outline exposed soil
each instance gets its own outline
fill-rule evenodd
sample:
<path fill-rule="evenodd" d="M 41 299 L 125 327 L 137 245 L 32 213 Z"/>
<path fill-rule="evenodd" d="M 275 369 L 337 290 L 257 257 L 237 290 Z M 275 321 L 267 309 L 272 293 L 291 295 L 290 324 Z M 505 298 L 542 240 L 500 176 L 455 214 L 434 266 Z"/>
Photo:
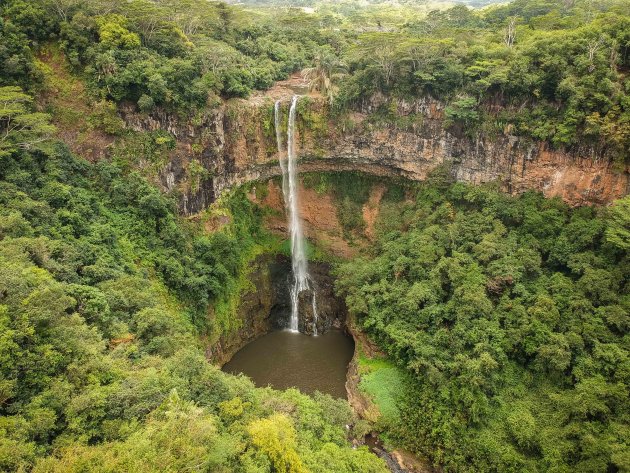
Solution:
<path fill-rule="evenodd" d="M 316 190 L 306 187 L 300 182 L 298 190 L 300 196 L 299 205 L 299 215 L 302 220 L 305 237 L 312 241 L 331 254 L 343 258 L 350 258 L 355 256 L 360 249 L 356 246 L 351 246 L 343 237 L 343 230 L 337 215 L 337 210 L 332 195 L 328 193 L 319 194 Z M 274 211 L 265 217 L 265 227 L 279 235 L 286 236 L 288 232 L 282 189 L 275 181 L 271 180 L 266 183 L 260 183 L 261 186 L 266 186 L 264 197 L 258 198 L 255 192 L 248 196 L 251 200 Z"/>
<path fill-rule="evenodd" d="M 308 81 L 299 73 L 295 73 L 287 80 L 277 82 L 269 89 L 265 91 L 260 91 L 253 94 L 248 100 L 249 102 L 258 103 L 270 100 L 285 100 L 293 95 L 299 95 L 303 96 L 307 95 L 313 97 L 320 97 L 320 94 L 314 91 L 309 91 Z"/>
<path fill-rule="evenodd" d="M 368 239 L 373 240 L 375 236 L 375 231 L 374 227 L 379 214 L 381 200 L 387 189 L 385 186 L 379 185 L 371 189 L 368 201 L 366 203 L 363 207 L 363 219 L 366 225 L 365 230 L 365 234 Z"/>

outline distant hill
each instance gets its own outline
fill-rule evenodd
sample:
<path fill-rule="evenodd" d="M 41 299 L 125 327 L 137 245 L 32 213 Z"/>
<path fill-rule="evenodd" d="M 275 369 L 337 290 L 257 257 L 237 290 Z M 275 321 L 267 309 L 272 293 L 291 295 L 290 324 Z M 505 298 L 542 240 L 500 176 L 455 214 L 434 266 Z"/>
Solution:
<path fill-rule="evenodd" d="M 338 2 L 327 0 L 231 0 L 226 3 L 235 4 L 257 6 L 269 6 L 300 7 L 313 8 L 322 4 L 333 3 L 337 4 Z M 372 6 L 382 4 L 407 6 L 420 5 L 424 6 L 434 3 L 443 7 L 444 2 L 436 2 L 432 0 L 398 0 L 392 1 L 370 0 L 347 0 L 346 3 L 355 3 L 359 5 Z M 504 0 L 451 0 L 445 3 L 458 4 L 464 4 L 473 7 L 481 7 L 493 4 L 510 3 Z"/>

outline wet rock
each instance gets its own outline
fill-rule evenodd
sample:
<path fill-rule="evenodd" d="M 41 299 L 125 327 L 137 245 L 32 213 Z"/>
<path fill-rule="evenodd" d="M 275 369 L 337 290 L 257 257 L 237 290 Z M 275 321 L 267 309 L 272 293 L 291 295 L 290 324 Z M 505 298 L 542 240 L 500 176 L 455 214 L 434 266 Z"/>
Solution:
<path fill-rule="evenodd" d="M 233 331 L 223 334 L 216 340 L 208 340 L 206 351 L 207 357 L 217 364 L 224 364 L 243 346 L 275 328 L 283 326 L 286 314 L 290 312 L 290 303 L 286 275 L 290 268 L 290 262 L 282 256 L 262 255 L 253 262 L 249 277 L 252 289 L 243 293 L 236 312 L 237 321 L 232 325 L 240 327 Z"/>
<path fill-rule="evenodd" d="M 235 325 L 240 326 L 237 330 L 223 334 L 216 341 L 208 340 L 206 351 L 208 358 L 218 364 L 223 364 L 229 360 L 235 352 L 250 342 L 274 329 L 283 329 L 289 326 L 291 310 L 290 290 L 291 284 L 291 260 L 283 255 L 262 255 L 254 261 L 249 277 L 254 289 L 243 293 L 236 314 L 238 321 Z M 309 273 L 316 291 L 304 291 L 300 296 L 300 310 L 299 329 L 301 333 L 314 334 L 314 315 L 312 301 L 313 293 L 316 297 L 317 319 L 317 333 L 321 334 L 333 328 L 342 328 L 345 322 L 347 311 L 344 301 L 336 296 L 333 289 L 333 278 L 330 274 L 330 264 L 317 262 L 309 264 Z"/>
<path fill-rule="evenodd" d="M 380 175 L 423 181 L 431 171 L 442 165 L 448 166 L 454 179 L 471 183 L 498 182 L 505 193 L 518 194 L 531 189 L 541 191 L 547 196 L 558 196 L 571 205 L 605 204 L 628 193 L 630 186 L 630 168 L 626 165 L 615 168 L 605 149 L 599 149 L 597 143 L 585 143 L 568 150 L 553 150 L 548 144 L 514 136 L 507 132 L 493 136 L 480 134 L 471 138 L 459 130 L 447 129 L 444 124 L 444 103 L 427 97 L 412 102 L 396 101 L 399 117 L 407 117 L 410 124 L 403 126 L 392 123 L 376 125 L 368 120 L 369 115 L 392 100 L 381 95 L 363 99 L 356 110 L 348 115 L 353 127 L 330 121 L 324 134 L 320 129 L 316 134 L 298 121 L 300 172 L 335 171 L 359 171 Z M 168 130 L 177 140 L 177 147 L 171 154 L 171 160 L 162 172 L 162 186 L 179 197 L 180 213 L 189 216 L 200 211 L 229 189 L 255 180 L 264 180 L 281 174 L 274 135 L 263 125 L 271 119 L 273 98 L 257 95 L 249 100 L 230 101 L 214 109 L 204 111 L 194 118 L 183 118 L 158 109 L 149 115 L 137 113 L 132 106 L 122 107 L 121 115 L 131 130 Z M 191 183 L 187 170 L 188 162 L 193 158 L 199 160 L 208 173 L 199 183 Z M 325 101 L 312 98 L 309 106 L 315 115 L 327 116 L 327 107 Z"/>
<path fill-rule="evenodd" d="M 290 291 L 291 277 L 291 264 L 290 259 L 282 255 L 277 255 L 270 265 L 270 269 L 272 277 L 272 290 L 274 294 L 274 302 L 270 310 L 270 318 L 273 329 L 282 329 L 287 327 L 290 321 L 291 307 Z"/>

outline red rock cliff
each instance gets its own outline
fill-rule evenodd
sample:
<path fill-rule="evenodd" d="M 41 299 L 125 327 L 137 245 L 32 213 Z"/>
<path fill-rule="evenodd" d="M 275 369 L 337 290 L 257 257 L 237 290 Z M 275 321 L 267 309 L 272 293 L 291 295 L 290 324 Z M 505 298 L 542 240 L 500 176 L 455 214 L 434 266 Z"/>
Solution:
<path fill-rule="evenodd" d="M 490 137 L 483 135 L 473 138 L 450 131 L 444 124 L 442 103 L 426 98 L 411 102 L 398 101 L 392 104 L 385 97 L 372 97 L 351 114 L 340 118 L 332 118 L 325 103 L 321 98 L 309 96 L 303 99 L 298 113 L 300 171 L 356 170 L 379 175 L 398 176 L 421 181 L 437 166 L 447 165 L 455 179 L 472 183 L 497 182 L 506 193 L 517 194 L 530 189 L 541 191 L 548 197 L 558 196 L 571 205 L 606 204 L 630 192 L 630 168 L 615 168 L 609 160 L 596 156 L 588 144 L 570 152 L 550 149 L 545 143 L 537 143 L 507 134 Z M 227 189 L 250 181 L 264 179 L 280 174 L 273 122 L 273 102 L 278 99 L 283 101 L 285 113 L 293 90 L 291 81 L 278 85 L 268 93 L 245 100 L 233 100 L 216 109 L 202 113 L 194 120 L 182 120 L 166 113 L 156 112 L 150 116 L 137 114 L 130 109 L 124 109 L 122 114 L 129 127 L 138 130 L 166 129 L 177 138 L 178 145 L 161 174 L 163 188 L 180 194 L 180 211 L 185 214 L 193 214 L 201 210 Z M 197 185 L 191 185 L 188 164 L 193 157 L 208 171 Z M 395 120 L 376 120 L 376 111 L 385 107 L 394 110 Z"/>

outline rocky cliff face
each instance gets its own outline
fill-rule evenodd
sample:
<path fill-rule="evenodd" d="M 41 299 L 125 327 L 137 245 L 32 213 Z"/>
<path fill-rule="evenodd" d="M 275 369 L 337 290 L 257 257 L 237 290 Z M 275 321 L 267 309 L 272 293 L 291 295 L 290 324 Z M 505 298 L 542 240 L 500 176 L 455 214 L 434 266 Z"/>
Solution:
<path fill-rule="evenodd" d="M 347 313 L 347 308 L 343 299 L 336 296 L 334 290 L 334 279 L 330 273 L 331 268 L 329 264 L 325 263 L 311 262 L 309 265 L 309 275 L 311 279 L 316 298 L 316 302 L 317 318 L 315 320 L 311 298 L 307 299 L 309 303 L 300 305 L 300 314 L 303 314 L 299 322 L 299 329 L 301 333 L 313 334 L 313 321 L 315 321 L 317 326 L 317 333 L 321 334 L 331 329 L 340 329 L 344 327 Z"/>
<path fill-rule="evenodd" d="M 303 98 L 298 113 L 300 171 L 351 170 L 422 181 L 436 166 L 447 165 L 455 179 L 471 183 L 498 182 L 504 191 L 515 195 L 530 189 L 541 191 L 548 197 L 558 196 L 571 205 L 606 204 L 630 192 L 630 168 L 615 169 L 607 159 L 600 157 L 587 145 L 570 152 L 549 149 L 545 143 L 536 143 L 504 133 L 494 137 L 484 136 L 473 138 L 451 131 L 444 126 L 444 104 L 428 98 L 409 103 L 402 101 L 391 103 L 384 97 L 373 97 L 361 104 L 355 112 L 343 118 L 331 118 L 325 103 L 320 97 Z M 160 176 L 164 190 L 179 193 L 180 211 L 187 215 L 198 213 L 227 189 L 255 180 L 266 179 L 280 174 L 273 124 L 273 104 L 276 99 L 283 101 L 285 113 L 295 84 L 289 81 L 279 84 L 267 94 L 255 96 L 248 100 L 233 100 L 219 108 L 201 113 L 193 120 L 185 120 L 159 111 L 149 115 L 138 114 L 130 108 L 123 108 L 122 115 L 128 127 L 137 130 L 167 130 L 176 137 L 178 145 Z M 206 170 L 202 177 L 193 180 L 189 169 L 191 160 L 195 160 Z M 393 119 L 376 120 L 377 112 L 386 108 L 394 111 Z"/>
<path fill-rule="evenodd" d="M 265 255 L 258 258 L 253 264 L 249 277 L 252 284 L 257 290 L 244 293 L 240 300 L 236 315 L 239 328 L 234 331 L 222 334 L 217 341 L 207 341 L 206 346 L 206 356 L 215 363 L 221 365 L 228 361 L 241 347 L 268 332 L 274 327 L 275 320 L 284 309 L 286 305 L 283 282 L 280 276 L 283 263 L 270 255 Z"/>
<path fill-rule="evenodd" d="M 337 214 L 337 207 L 334 196 L 329 192 L 319 193 L 313 189 L 305 186 L 301 179 L 298 183 L 298 194 L 300 195 L 298 212 L 301 218 L 305 237 L 328 254 L 344 258 L 351 258 L 357 254 L 360 241 L 352 245 L 344 235 L 342 225 Z M 266 209 L 271 209 L 264 217 L 263 224 L 269 230 L 284 239 L 289 238 L 288 220 L 285 209 L 280 183 L 275 180 L 257 183 L 253 189 L 248 195 L 249 199 Z M 378 201 L 374 215 L 368 216 L 376 218 L 378 214 Z M 257 196 L 258 188 L 262 188 L 262 197 Z"/>
<path fill-rule="evenodd" d="M 217 364 L 223 365 L 243 346 L 274 329 L 281 329 L 288 326 L 291 307 L 289 290 L 291 263 L 289 259 L 281 255 L 264 255 L 257 258 L 253 264 L 249 277 L 254 289 L 242 294 L 237 311 L 239 329 L 223 334 L 215 343 L 207 343 L 206 356 Z M 332 328 L 341 328 L 345 323 L 347 311 L 344 301 L 334 295 L 332 278 L 329 265 L 325 263 L 310 263 L 309 270 L 316 290 L 318 316 L 317 327 L 320 334 Z M 312 309 L 310 305 L 303 307 L 299 323 L 300 331 L 308 334 L 312 333 L 313 317 Z"/>

